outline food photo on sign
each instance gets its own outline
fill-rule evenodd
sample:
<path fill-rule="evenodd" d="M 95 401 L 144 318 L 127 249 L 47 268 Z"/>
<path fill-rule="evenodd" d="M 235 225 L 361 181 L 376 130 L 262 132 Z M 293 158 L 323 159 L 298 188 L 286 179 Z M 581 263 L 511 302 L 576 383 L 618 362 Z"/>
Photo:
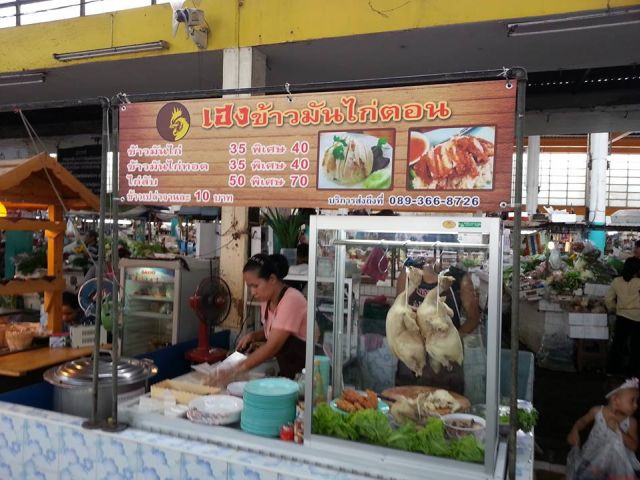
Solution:
<path fill-rule="evenodd" d="M 408 151 L 407 188 L 411 190 L 491 190 L 494 186 L 495 126 L 465 126 L 450 128 L 433 128 L 427 127 L 411 128 L 409 132 Z"/>
<path fill-rule="evenodd" d="M 389 190 L 392 185 L 395 144 L 395 129 L 370 129 L 366 130 L 332 131 L 319 133 L 317 189 Z"/>

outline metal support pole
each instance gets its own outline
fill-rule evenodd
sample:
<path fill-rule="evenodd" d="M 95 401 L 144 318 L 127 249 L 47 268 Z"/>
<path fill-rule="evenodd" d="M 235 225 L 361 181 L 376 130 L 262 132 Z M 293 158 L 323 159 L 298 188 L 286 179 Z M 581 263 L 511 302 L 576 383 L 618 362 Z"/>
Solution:
<path fill-rule="evenodd" d="M 104 257 L 104 233 L 106 202 L 107 157 L 109 145 L 109 118 L 110 102 L 108 98 L 102 98 L 102 148 L 101 171 L 100 212 L 99 222 L 98 253 L 98 258 L 96 268 L 96 277 L 97 287 L 95 299 L 96 303 L 96 311 L 94 345 L 93 358 L 92 397 L 92 407 L 91 418 L 81 425 L 85 428 L 92 429 L 99 428 L 100 424 L 98 420 L 98 390 L 99 376 L 100 338 L 102 303 L 103 273 Z"/>
<path fill-rule="evenodd" d="M 513 77 L 517 82 L 516 112 L 515 127 L 516 155 L 514 201 L 514 222 L 512 234 L 512 244 L 513 266 L 511 305 L 511 373 L 510 411 L 509 458 L 508 472 L 510 480 L 515 480 L 516 469 L 517 411 L 518 358 L 519 340 L 519 300 L 520 278 L 521 227 L 522 205 L 523 155 L 525 107 L 525 98 L 527 78 L 527 73 L 525 69 L 520 67 L 509 70 Z"/>
<path fill-rule="evenodd" d="M 112 413 L 103 429 L 112 432 L 122 431 L 128 427 L 127 423 L 118 422 L 118 384 L 119 344 L 120 325 L 119 302 L 121 291 L 119 280 L 119 260 L 118 245 L 119 239 L 118 214 L 119 206 L 118 183 L 118 124 L 119 120 L 118 113 L 118 106 L 112 109 L 111 115 L 112 127 L 111 144 L 110 148 L 112 153 L 111 202 L 112 230 L 112 238 L 111 261 L 114 278 L 113 279 L 112 307 L 111 311 L 112 321 Z"/>
<path fill-rule="evenodd" d="M 531 219 L 537 210 L 539 191 L 538 193 L 539 184 L 539 169 L 540 147 L 540 136 L 528 136 L 527 157 L 527 187 L 526 191 L 527 201 L 527 211 Z"/>

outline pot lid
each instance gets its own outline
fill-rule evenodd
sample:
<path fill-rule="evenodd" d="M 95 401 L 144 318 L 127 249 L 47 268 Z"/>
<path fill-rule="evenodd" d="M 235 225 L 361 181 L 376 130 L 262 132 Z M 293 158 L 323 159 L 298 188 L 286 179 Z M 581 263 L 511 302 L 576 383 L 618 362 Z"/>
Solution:
<path fill-rule="evenodd" d="M 52 368 L 45 372 L 45 379 L 50 382 L 58 385 L 79 386 L 85 386 L 92 383 L 93 373 L 93 357 L 83 357 Z M 118 360 L 117 368 L 118 383 L 123 385 L 135 383 L 143 381 L 157 373 L 157 367 L 150 361 L 123 357 Z M 100 356 L 98 363 L 98 376 L 100 384 L 111 383 L 113 362 L 111 357 Z"/>

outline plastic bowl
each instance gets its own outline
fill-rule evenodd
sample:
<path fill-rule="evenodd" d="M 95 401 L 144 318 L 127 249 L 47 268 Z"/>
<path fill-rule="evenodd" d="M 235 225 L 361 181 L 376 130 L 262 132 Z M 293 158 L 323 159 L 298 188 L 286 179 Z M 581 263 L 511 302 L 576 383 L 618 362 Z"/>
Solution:
<path fill-rule="evenodd" d="M 485 438 L 486 424 L 485 419 L 479 416 L 461 413 L 454 413 L 441 416 L 445 426 L 446 434 L 451 438 L 460 438 L 469 435 L 473 435 L 478 441 L 483 442 Z M 460 423 L 468 424 L 470 426 L 464 426 Z"/>

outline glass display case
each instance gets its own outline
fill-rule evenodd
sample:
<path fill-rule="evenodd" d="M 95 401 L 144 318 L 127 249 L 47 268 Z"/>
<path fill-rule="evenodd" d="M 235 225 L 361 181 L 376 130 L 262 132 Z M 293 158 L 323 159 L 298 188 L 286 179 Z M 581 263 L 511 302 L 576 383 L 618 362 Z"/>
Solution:
<path fill-rule="evenodd" d="M 317 338 L 321 345 L 331 344 L 332 350 L 325 352 L 329 358 L 320 359 L 312 342 L 307 343 L 305 399 L 305 444 L 336 453 L 354 449 L 358 455 L 373 455 L 389 469 L 395 468 L 404 475 L 424 476 L 426 464 L 440 478 L 480 478 L 493 478 L 504 465 L 506 456 L 505 442 L 500 442 L 498 423 L 502 277 L 501 220 L 488 218 L 445 216 L 406 216 L 384 217 L 319 216 L 311 218 L 308 299 L 308 328 L 308 338 Z M 331 273 L 333 286 L 344 285 L 353 270 L 363 271 L 362 281 L 387 294 L 386 315 L 381 316 L 378 330 L 364 328 L 371 319 L 344 314 L 345 307 L 362 312 L 362 305 L 349 306 L 345 300 L 346 288 L 333 288 L 332 304 L 328 306 L 324 284 Z M 320 307 L 333 310 L 332 321 L 328 328 L 321 329 L 315 316 Z M 354 336 L 366 354 L 351 351 Z M 367 355 L 374 347 L 380 353 L 374 362 Z M 375 370 L 377 381 L 365 373 Z M 378 335 L 364 334 L 364 330 L 377 331 Z"/>
<path fill-rule="evenodd" d="M 152 351 L 161 347 L 197 338 L 199 322 L 187 301 L 195 292 L 199 282 L 212 272 L 214 276 L 218 274 L 218 259 L 206 260 L 189 259 L 161 260 L 147 260 L 123 259 L 120 263 L 121 271 L 120 280 L 124 295 L 123 314 L 122 355 L 132 356 Z"/>

